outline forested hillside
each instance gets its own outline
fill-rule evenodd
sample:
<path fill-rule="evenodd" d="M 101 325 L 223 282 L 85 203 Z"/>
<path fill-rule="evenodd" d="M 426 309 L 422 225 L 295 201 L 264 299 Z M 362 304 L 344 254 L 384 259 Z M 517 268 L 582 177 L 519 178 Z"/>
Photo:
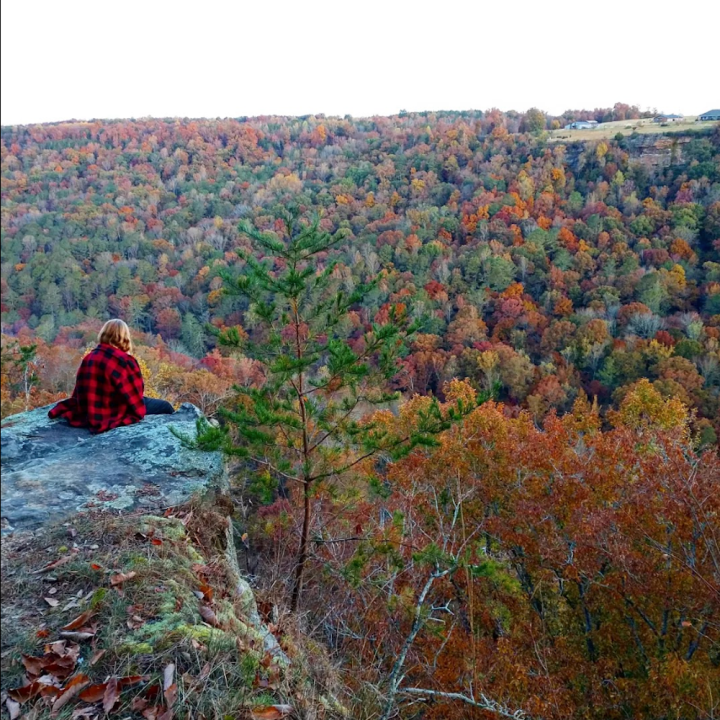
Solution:
<path fill-rule="evenodd" d="M 245 218 L 261 229 L 277 228 L 282 208 L 292 204 L 302 212 L 320 214 L 322 229 L 347 231 L 333 258 L 346 289 L 379 274 L 381 281 L 352 315 L 358 333 L 397 302 L 425 321 L 397 372 L 396 387 L 406 392 L 442 394 L 443 382 L 457 375 L 510 404 L 528 407 L 538 419 L 552 408 L 567 412 L 581 390 L 610 407 L 640 378 L 649 378 L 665 397 L 675 396 L 696 410 L 707 440 L 716 436 L 709 424 L 718 416 L 720 307 L 720 146 L 718 131 L 672 140 L 652 151 L 631 136 L 581 144 L 549 144 L 541 129 L 559 124 L 532 110 L 524 115 L 492 113 L 428 113 L 361 119 L 264 117 L 247 120 L 150 120 L 59 124 L 2 128 L 2 332 L 40 343 L 38 358 L 48 370 L 32 392 L 44 400 L 70 390 L 76 356 L 56 349 L 87 346 L 102 319 L 118 315 L 146 335 L 146 362 L 165 369 L 161 390 L 179 399 L 215 398 L 222 396 L 232 378 L 253 382 L 253 363 L 220 358 L 206 324 L 252 332 L 253 322 L 241 300 L 222 294 L 220 271 L 242 264 L 235 251 L 248 245 L 237 224 Z M 637 116 L 637 110 L 618 105 L 614 110 L 570 113 L 558 121 L 593 116 L 601 120 Z M 5 377 L 6 401 L 20 390 L 18 378 Z M 220 370 L 221 383 L 198 370 Z"/>
<path fill-rule="evenodd" d="M 111 121 L 2 128 L 2 414 L 50 402 L 71 392 L 78 363 L 104 320 L 117 315 L 131 324 L 148 395 L 192 402 L 220 419 L 188 442 L 235 457 L 232 511 L 245 569 L 253 576 L 260 607 L 296 668 L 313 670 L 317 689 L 342 687 L 346 712 L 327 704 L 326 717 L 449 719 L 511 717 L 532 720 L 704 720 L 718 713 L 720 558 L 717 436 L 720 431 L 720 128 L 572 143 L 554 141 L 546 131 L 573 119 L 615 120 L 638 116 L 637 108 L 621 106 L 549 118 L 540 112 L 401 113 L 398 117 Z M 300 718 L 321 716 L 301 712 L 304 691 L 288 698 Z M 321 646 L 333 663 L 312 661 Z"/>

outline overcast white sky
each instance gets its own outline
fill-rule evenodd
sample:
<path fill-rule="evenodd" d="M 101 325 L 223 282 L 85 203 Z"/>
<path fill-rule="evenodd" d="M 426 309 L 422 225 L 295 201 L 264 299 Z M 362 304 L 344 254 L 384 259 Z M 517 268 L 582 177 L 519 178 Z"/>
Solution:
<path fill-rule="evenodd" d="M 720 106 L 718 71 L 720 4 L 715 0 L 545 0 L 445 0 L 429 2 L 402 0 L 173 0 L 2 0 L 1 123 L 12 124 L 95 118 L 166 117 L 232 117 L 263 114 L 390 115 L 400 110 L 479 109 L 526 110 L 533 105 L 556 115 L 568 108 L 608 107 L 620 101 L 662 111 L 695 114 Z"/>

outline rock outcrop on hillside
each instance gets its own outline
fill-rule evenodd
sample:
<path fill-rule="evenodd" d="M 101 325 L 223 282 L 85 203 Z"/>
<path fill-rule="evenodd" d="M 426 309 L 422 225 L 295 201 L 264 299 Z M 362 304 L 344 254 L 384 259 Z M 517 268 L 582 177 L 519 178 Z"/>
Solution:
<path fill-rule="evenodd" d="M 226 482 L 223 460 L 219 453 L 198 452 L 187 449 L 171 431 L 171 427 L 193 436 L 200 411 L 193 405 L 185 404 L 173 415 L 149 416 L 139 423 L 93 436 L 87 429 L 70 427 L 64 420 L 50 420 L 47 416 L 49 406 L 4 418 L 0 432 L 2 461 L 2 522 L 3 534 L 16 530 L 32 530 L 50 522 L 58 521 L 85 510 L 106 508 L 126 511 L 146 508 L 151 511 L 181 504 L 197 491 L 209 487 L 221 487 Z"/>
<path fill-rule="evenodd" d="M 195 504 L 197 511 L 215 520 L 202 530 L 215 534 L 212 543 L 218 555 L 212 562 L 226 580 L 221 594 L 232 601 L 225 603 L 226 623 L 213 619 L 212 630 L 188 624 L 191 614 L 172 611 L 163 621 L 162 632 L 148 624 L 130 644 L 139 644 L 149 653 L 157 650 L 141 632 L 152 630 L 151 636 L 160 643 L 166 633 L 197 633 L 224 638 L 222 627 L 233 645 L 238 633 L 281 662 L 288 662 L 275 637 L 268 630 L 258 612 L 253 591 L 238 568 L 231 511 L 222 516 L 220 499 L 227 489 L 227 477 L 222 453 L 189 450 L 171 430 L 193 437 L 201 411 L 191 404 L 183 404 L 175 414 L 151 416 L 136 424 L 93 435 L 87 429 L 70 427 L 64 420 L 50 420 L 47 415 L 50 406 L 4 418 L 0 432 L 2 459 L 2 518 L 4 535 L 13 534 L 2 546 L 9 553 L 19 555 L 14 548 L 30 530 L 37 537 L 58 532 L 66 519 L 90 532 L 99 517 L 109 527 L 137 528 L 139 538 L 155 537 L 164 549 L 168 540 L 174 540 L 174 566 L 167 565 L 168 582 L 193 560 L 201 566 L 208 561 L 189 543 L 183 523 L 153 514 L 161 509 Z M 73 516 L 90 510 L 94 513 L 90 522 L 72 521 Z M 166 563 L 171 559 L 168 548 L 160 553 Z M 136 568 L 126 569 L 134 575 Z M 32 562 L 32 556 L 21 561 Z M 184 513 L 191 518 L 194 511 Z"/>

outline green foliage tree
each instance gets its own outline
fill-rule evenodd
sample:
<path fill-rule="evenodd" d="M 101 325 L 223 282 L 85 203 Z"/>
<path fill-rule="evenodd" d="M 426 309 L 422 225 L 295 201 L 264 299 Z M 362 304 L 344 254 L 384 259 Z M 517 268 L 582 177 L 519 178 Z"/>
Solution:
<path fill-rule="evenodd" d="M 536 108 L 531 108 L 526 112 L 524 119 L 524 126 L 527 131 L 533 133 L 538 133 L 545 129 L 546 121 L 546 116 L 542 111 Z"/>
<path fill-rule="evenodd" d="M 186 313 L 182 320 L 181 333 L 181 340 L 190 353 L 196 357 L 201 357 L 205 351 L 204 333 L 202 324 L 190 313 Z"/>
<path fill-rule="evenodd" d="M 325 261 L 326 252 L 343 239 L 342 232 L 332 235 L 321 230 L 317 221 L 310 223 L 288 216 L 283 234 L 260 232 L 245 222 L 239 228 L 252 240 L 254 253 L 239 251 L 246 264 L 238 278 L 225 273 L 225 292 L 245 297 L 250 303 L 247 315 L 254 323 L 252 341 L 244 339 L 236 327 L 219 334 L 219 345 L 243 350 L 246 355 L 263 363 L 267 379 L 262 387 L 235 387 L 236 395 L 232 406 L 220 412 L 226 423 L 220 429 L 201 424 L 196 444 L 207 449 L 222 448 L 229 454 L 248 460 L 261 478 L 300 492 L 303 516 L 290 602 L 292 612 L 298 609 L 307 559 L 313 495 L 320 486 L 340 479 L 360 463 L 382 450 L 397 458 L 419 445 L 432 445 L 434 436 L 467 410 L 460 401 L 450 416 L 434 401 L 413 430 L 394 434 L 381 425 L 360 419 L 367 409 L 393 401 L 397 395 L 386 390 L 408 335 L 416 331 L 403 305 L 391 306 L 386 322 L 373 323 L 360 342 L 351 343 L 344 322 L 352 308 L 372 289 L 374 282 L 357 286 L 351 293 L 345 293 L 333 274 L 334 264 Z"/>

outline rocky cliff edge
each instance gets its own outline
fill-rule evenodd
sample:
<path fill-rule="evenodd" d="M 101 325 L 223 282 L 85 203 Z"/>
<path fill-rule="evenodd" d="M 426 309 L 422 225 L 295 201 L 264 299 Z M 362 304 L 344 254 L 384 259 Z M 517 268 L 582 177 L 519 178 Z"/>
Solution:
<path fill-rule="evenodd" d="M 221 488 L 226 482 L 223 461 L 219 454 L 192 451 L 184 447 L 171 428 L 192 436 L 201 411 L 191 404 L 183 404 L 174 415 L 149 416 L 139 423 L 93 436 L 87 429 L 70 427 L 64 420 L 51 420 L 46 416 L 50 406 L 4 418 L 0 432 L 2 463 L 2 534 L 18 530 L 32 530 L 53 521 L 58 521 L 89 509 L 111 509 L 127 511 L 139 509 L 156 510 L 178 505 L 188 500 L 194 492 L 207 488 Z"/>

